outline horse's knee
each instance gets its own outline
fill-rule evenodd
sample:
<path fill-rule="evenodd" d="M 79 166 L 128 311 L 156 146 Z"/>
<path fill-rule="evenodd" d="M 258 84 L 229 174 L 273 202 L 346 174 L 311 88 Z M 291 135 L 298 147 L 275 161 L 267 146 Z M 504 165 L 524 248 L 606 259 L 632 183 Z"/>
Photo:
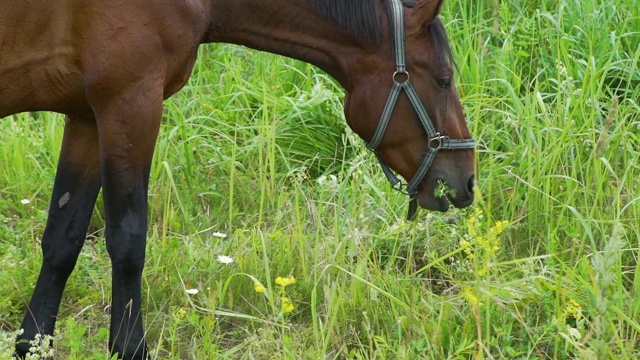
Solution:
<path fill-rule="evenodd" d="M 79 254 L 86 238 L 86 231 L 76 231 L 72 230 L 62 231 L 49 231 L 46 229 L 41 245 L 43 256 L 43 264 L 52 270 L 67 276 L 73 271 Z"/>
<path fill-rule="evenodd" d="M 110 231 L 107 235 L 107 248 L 114 270 L 119 269 L 129 271 L 141 271 L 144 264 L 146 240 L 146 223 L 145 225 L 120 227 L 119 229 Z"/>

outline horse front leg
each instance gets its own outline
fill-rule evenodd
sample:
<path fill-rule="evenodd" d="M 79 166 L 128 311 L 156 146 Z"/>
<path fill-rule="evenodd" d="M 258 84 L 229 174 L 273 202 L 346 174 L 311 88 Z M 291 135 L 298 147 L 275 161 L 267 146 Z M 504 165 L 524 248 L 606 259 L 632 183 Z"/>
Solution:
<path fill-rule="evenodd" d="M 151 96 L 153 85 L 130 85 L 131 92 L 122 93 L 98 107 L 101 111 L 96 114 L 100 137 L 101 169 L 106 221 L 106 245 L 112 264 L 112 299 L 109 347 L 111 352 L 124 359 L 146 359 L 148 354 L 143 327 L 141 286 L 145 255 L 147 224 L 147 193 L 151 163 L 162 111 L 162 95 Z"/>
<path fill-rule="evenodd" d="M 41 243 L 43 254 L 43 261 L 37 283 L 21 326 L 23 333 L 18 337 L 16 345 L 16 355 L 22 359 L 26 356 L 30 346 L 29 342 L 38 334 L 52 335 L 63 291 L 69 276 L 74 268 L 80 251 L 84 243 L 94 204 L 100 188 L 100 178 L 98 137 L 97 128 L 90 123 L 80 123 L 67 117 L 61 151 L 49 211 L 48 219 Z"/>

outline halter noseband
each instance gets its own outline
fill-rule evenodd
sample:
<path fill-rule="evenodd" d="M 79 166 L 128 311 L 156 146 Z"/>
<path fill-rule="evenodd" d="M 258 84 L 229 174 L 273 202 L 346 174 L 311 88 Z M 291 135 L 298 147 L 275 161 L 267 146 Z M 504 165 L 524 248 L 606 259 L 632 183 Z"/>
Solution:
<path fill-rule="evenodd" d="M 375 153 L 385 175 L 392 185 L 393 189 L 402 192 L 410 197 L 408 220 L 414 219 L 417 208 L 417 193 L 418 187 L 426 175 L 434 160 L 438 150 L 459 150 L 474 149 L 475 143 L 474 139 L 452 139 L 436 131 L 429 116 L 410 81 L 409 73 L 406 69 L 404 42 L 405 35 L 404 28 L 404 9 L 400 0 L 390 0 L 391 17 L 394 34 L 396 69 L 393 75 L 393 83 L 392 88 L 384 108 L 376 130 L 372 138 L 366 145 L 371 150 Z M 392 112 L 402 89 L 406 93 L 420 121 L 427 133 L 429 140 L 429 145 L 421 163 L 412 179 L 406 184 L 401 181 L 385 163 L 377 151 L 390 121 Z"/>

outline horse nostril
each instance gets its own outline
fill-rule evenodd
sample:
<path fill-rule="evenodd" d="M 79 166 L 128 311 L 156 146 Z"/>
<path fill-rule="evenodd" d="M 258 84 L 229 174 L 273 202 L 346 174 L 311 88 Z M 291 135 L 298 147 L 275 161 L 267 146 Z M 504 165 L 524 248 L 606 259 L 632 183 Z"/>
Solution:
<path fill-rule="evenodd" d="M 473 194 L 473 189 L 475 185 L 474 179 L 474 175 L 471 175 L 471 176 L 468 181 L 467 188 L 467 189 L 469 192 L 469 193 Z"/>

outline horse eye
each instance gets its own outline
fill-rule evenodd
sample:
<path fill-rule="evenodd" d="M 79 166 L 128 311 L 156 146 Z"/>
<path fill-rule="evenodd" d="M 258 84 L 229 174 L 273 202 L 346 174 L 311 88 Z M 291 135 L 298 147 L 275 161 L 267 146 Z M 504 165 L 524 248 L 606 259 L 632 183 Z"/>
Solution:
<path fill-rule="evenodd" d="M 448 76 L 444 77 L 436 79 L 436 81 L 439 87 L 444 89 L 449 88 L 451 84 L 452 78 L 451 76 Z"/>

